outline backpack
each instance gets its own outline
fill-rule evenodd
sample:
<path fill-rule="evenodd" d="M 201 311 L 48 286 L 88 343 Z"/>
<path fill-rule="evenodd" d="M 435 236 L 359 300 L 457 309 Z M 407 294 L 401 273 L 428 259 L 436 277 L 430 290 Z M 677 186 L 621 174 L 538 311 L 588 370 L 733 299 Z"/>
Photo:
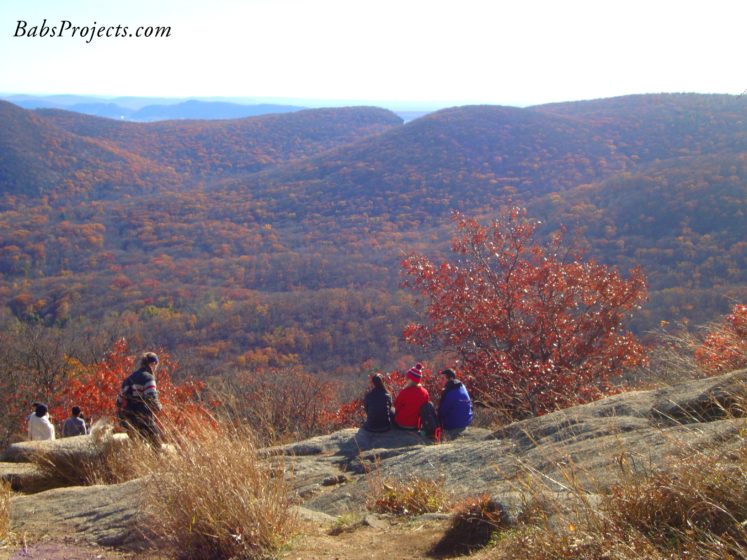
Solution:
<path fill-rule="evenodd" d="M 425 436 L 436 441 L 440 441 L 441 432 L 435 408 L 432 402 L 429 401 L 421 406 L 420 411 L 419 431 Z"/>

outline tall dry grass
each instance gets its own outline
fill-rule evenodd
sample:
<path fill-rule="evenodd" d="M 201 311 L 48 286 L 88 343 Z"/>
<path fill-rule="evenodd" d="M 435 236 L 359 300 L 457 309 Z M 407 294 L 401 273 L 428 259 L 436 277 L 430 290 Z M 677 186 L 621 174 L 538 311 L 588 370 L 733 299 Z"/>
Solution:
<path fill-rule="evenodd" d="M 144 508 L 150 531 L 160 544 L 164 545 L 180 559 L 252 559 L 269 557 L 283 546 L 296 527 L 296 518 L 292 511 L 288 488 L 281 468 L 269 466 L 259 460 L 251 433 L 227 426 L 193 426 L 188 434 L 167 428 L 167 439 L 172 442 L 174 448 L 151 456 L 145 465 L 148 480 Z"/>
<path fill-rule="evenodd" d="M 605 484 L 600 484 L 597 496 L 576 485 L 579 466 L 571 466 L 560 482 L 565 489 L 563 493 L 556 492 L 558 485 L 542 484 L 542 477 L 528 476 L 522 488 L 527 502 L 517 524 L 498 530 L 491 540 L 492 547 L 478 557 L 523 560 L 640 560 L 664 560 L 691 558 L 701 560 L 747 559 L 747 427 L 743 426 L 733 440 L 717 442 L 709 446 L 697 448 L 683 443 L 680 452 L 665 468 L 635 473 L 629 471 L 623 474 L 619 482 L 604 490 Z M 743 402 L 735 410 L 744 411 L 743 391 L 739 391 L 732 397 Z"/>
<path fill-rule="evenodd" d="M 11 486 L 4 481 L 0 481 L 0 542 L 6 540 L 9 535 L 10 529 L 10 510 Z"/>
<path fill-rule="evenodd" d="M 115 484 L 136 478 L 144 474 L 143 467 L 148 462 L 148 456 L 154 454 L 155 450 L 143 442 L 130 440 L 120 435 L 115 436 L 111 423 L 101 422 L 94 427 L 90 437 L 75 438 L 70 442 L 79 444 L 68 448 L 49 450 L 40 450 L 30 457 L 31 462 L 35 464 L 43 474 L 47 486 L 51 488 L 65 486 L 81 486 L 99 484 Z"/>
<path fill-rule="evenodd" d="M 444 480 L 438 479 L 426 478 L 414 475 L 404 478 L 383 477 L 380 465 L 377 461 L 376 466 L 366 475 L 369 490 L 366 506 L 370 511 L 406 516 L 443 512 L 449 509 L 451 505 L 450 497 L 444 488 Z"/>

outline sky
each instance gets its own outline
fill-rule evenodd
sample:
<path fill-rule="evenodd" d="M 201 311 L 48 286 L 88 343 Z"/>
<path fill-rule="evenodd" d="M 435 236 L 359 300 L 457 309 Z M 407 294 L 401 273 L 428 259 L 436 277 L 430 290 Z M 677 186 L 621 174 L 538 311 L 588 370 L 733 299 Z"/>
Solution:
<path fill-rule="evenodd" d="M 684 92 L 742 94 L 747 88 L 746 2 L 739 0 L 593 0 L 209 0 L 0 0 L 0 94 L 64 94 L 190 98 L 201 97 L 374 102 L 386 106 L 437 107 L 481 103 L 519 106 L 643 93 Z M 72 36 L 69 29 L 61 36 L 29 37 L 34 26 L 40 33 L 45 20 L 47 28 L 69 26 L 134 31 L 141 26 L 170 27 L 170 37 L 140 37 Z"/>

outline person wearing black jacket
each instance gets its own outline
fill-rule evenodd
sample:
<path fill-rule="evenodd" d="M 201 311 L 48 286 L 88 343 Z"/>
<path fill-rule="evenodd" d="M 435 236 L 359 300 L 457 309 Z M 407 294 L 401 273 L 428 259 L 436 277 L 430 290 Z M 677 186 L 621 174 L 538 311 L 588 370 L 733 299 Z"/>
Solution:
<path fill-rule="evenodd" d="M 364 407 L 367 417 L 363 429 L 370 432 L 385 432 L 390 430 L 392 426 L 393 411 L 392 404 L 392 397 L 387 389 L 382 376 L 378 373 L 371 377 L 373 388 L 364 396 Z"/>

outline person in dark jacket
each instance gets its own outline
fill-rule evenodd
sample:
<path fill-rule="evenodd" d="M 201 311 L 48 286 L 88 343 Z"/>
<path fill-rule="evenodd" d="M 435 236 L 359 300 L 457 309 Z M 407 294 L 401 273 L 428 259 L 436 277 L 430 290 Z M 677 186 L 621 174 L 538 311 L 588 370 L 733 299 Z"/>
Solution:
<path fill-rule="evenodd" d="M 77 406 L 72 407 L 71 416 L 63 423 L 62 437 L 71 437 L 81 435 L 86 435 L 88 432 L 87 427 L 80 408 Z"/>
<path fill-rule="evenodd" d="M 124 380 L 121 391 L 117 400 L 117 407 L 120 412 L 120 420 L 130 436 L 142 438 L 155 445 L 161 445 L 161 431 L 157 424 L 155 415 L 162 409 L 158 396 L 155 374 L 159 364 L 157 354 L 148 351 L 141 358 L 139 368 Z"/>
<path fill-rule="evenodd" d="M 366 431 L 373 432 L 385 432 L 391 430 L 393 416 L 392 397 L 385 384 L 382 375 L 378 373 L 371 377 L 373 387 L 365 396 L 363 401 L 364 407 L 367 417 L 363 427 Z"/>
<path fill-rule="evenodd" d="M 446 369 L 440 372 L 445 382 L 438 410 L 438 416 L 442 429 L 446 435 L 454 436 L 460 433 L 469 426 L 473 418 L 472 402 L 466 388 L 463 383 L 456 378 L 456 373 L 451 369 Z"/>

